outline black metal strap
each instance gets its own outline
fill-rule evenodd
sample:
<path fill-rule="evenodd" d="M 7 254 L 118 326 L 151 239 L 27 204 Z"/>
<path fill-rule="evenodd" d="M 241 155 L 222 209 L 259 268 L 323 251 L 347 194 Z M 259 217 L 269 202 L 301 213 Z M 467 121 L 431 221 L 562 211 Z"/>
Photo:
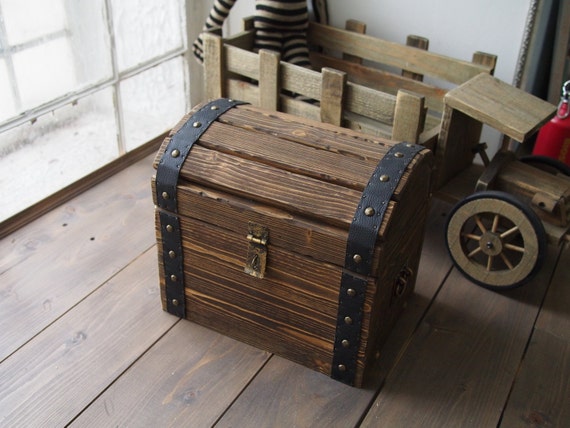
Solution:
<path fill-rule="evenodd" d="M 178 214 L 177 186 L 181 168 L 191 149 L 212 123 L 228 110 L 245 102 L 223 99 L 218 99 L 207 104 L 190 117 L 172 137 L 157 167 L 156 180 L 156 198 L 158 207 L 166 211 L 161 211 L 159 216 L 163 243 L 163 252 L 162 257 L 165 275 L 167 311 L 181 317 L 185 316 L 184 280 L 182 240 Z"/>
<path fill-rule="evenodd" d="M 406 169 L 412 160 L 425 147 L 408 143 L 398 143 L 392 147 L 379 163 L 363 192 L 348 233 L 345 263 L 345 271 L 342 276 L 340 290 L 336 332 L 333 355 L 331 377 L 350 385 L 354 385 L 362 322 L 362 315 L 366 292 L 367 278 L 373 271 L 372 261 L 378 233 L 390 201 Z"/>

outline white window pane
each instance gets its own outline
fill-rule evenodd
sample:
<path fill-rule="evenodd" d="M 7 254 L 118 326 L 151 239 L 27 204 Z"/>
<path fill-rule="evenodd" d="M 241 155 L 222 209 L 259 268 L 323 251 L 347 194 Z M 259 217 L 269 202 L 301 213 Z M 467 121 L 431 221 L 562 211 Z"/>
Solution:
<path fill-rule="evenodd" d="M 20 93 L 24 110 L 31 108 L 71 91 L 76 87 L 76 82 L 70 46 L 66 39 L 57 39 L 48 43 L 16 53 L 13 58 L 15 72 L 17 76 Z"/>
<path fill-rule="evenodd" d="M 0 122 L 1 122 L 15 114 L 15 107 L 9 80 L 6 66 L 5 61 L 0 59 Z"/>
<path fill-rule="evenodd" d="M 183 35 L 182 0 L 156 0 L 151 2 L 144 0 L 112 0 L 113 18 L 116 36 L 118 64 L 121 71 L 146 61 L 154 57 L 183 46 L 184 42 Z"/>
<path fill-rule="evenodd" d="M 66 29 L 66 19 L 62 0 L 1 0 L 2 11 L 9 44 L 20 44 L 48 34 Z"/>
<path fill-rule="evenodd" d="M 113 74 L 112 70 L 110 40 L 107 21 L 105 1 L 101 0 L 77 1 L 66 1 L 66 11 L 68 18 L 68 35 L 71 48 L 76 79 L 79 87 L 111 78 Z"/>
<path fill-rule="evenodd" d="M 131 150 L 170 129 L 179 121 L 186 112 L 187 108 L 186 104 L 183 59 L 179 57 L 148 70 L 125 81 L 121 85 L 122 108 L 124 113 L 125 141 L 127 150 Z"/>
<path fill-rule="evenodd" d="M 34 124 L 26 123 L 9 131 L 0 134 L 0 199 L 7 202 L 0 204 L 0 222 L 95 170 L 118 157 L 116 129 L 111 88 L 94 94 L 81 100 L 74 106 L 69 105 L 39 118 Z"/>

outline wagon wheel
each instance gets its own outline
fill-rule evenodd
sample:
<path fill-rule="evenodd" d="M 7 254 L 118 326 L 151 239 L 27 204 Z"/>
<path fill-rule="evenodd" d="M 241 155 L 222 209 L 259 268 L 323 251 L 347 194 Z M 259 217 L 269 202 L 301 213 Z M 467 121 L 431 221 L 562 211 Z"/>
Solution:
<path fill-rule="evenodd" d="M 555 175 L 555 174 L 559 173 L 566 176 L 570 176 L 570 167 L 564 163 L 556 159 L 551 158 L 546 156 L 532 155 L 524 156 L 519 159 L 522 162 Z"/>
<path fill-rule="evenodd" d="M 547 244 L 546 234 L 542 223 L 534 211 L 508 193 L 496 191 L 485 191 L 472 194 L 460 202 L 453 208 L 447 221 L 446 234 L 446 244 L 454 263 L 463 274 L 475 283 L 489 289 L 498 290 L 513 288 L 521 285 L 532 277 L 541 268 Z"/>

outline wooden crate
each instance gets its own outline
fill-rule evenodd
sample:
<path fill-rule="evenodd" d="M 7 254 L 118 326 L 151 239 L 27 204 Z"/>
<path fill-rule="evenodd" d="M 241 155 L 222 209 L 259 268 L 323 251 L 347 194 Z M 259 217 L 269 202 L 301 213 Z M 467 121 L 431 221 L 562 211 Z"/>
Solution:
<path fill-rule="evenodd" d="M 284 112 L 394 140 L 416 143 L 424 127 L 425 115 L 424 97 L 405 90 L 398 91 L 393 95 L 348 80 L 345 72 L 325 67 L 320 72 L 280 61 L 278 53 L 268 51 L 252 52 L 253 30 L 247 30 L 227 39 L 211 33 L 204 33 L 204 82 L 206 99 L 225 97 L 242 100 L 266 109 Z M 313 103 L 304 101 L 299 96 L 317 101 Z M 298 95 L 289 97 L 286 93 Z"/>
<path fill-rule="evenodd" d="M 415 285 L 429 201 L 433 154 L 422 146 L 377 139 L 373 142 L 369 135 L 291 115 L 220 99 L 198 106 L 184 118 L 162 145 L 155 162 L 157 173 L 153 181 L 161 292 L 165 310 L 322 372 L 348 384 L 361 385 L 380 355 L 381 346 Z"/>
<path fill-rule="evenodd" d="M 245 19 L 243 32 L 225 39 L 209 33 L 203 35 L 205 46 L 205 89 L 207 98 L 212 99 L 224 96 L 248 101 L 252 104 L 357 130 L 369 134 L 395 140 L 418 142 L 436 153 L 436 175 L 447 167 L 440 162 L 449 158 L 448 151 L 458 150 L 471 153 L 473 140 L 479 142 L 481 127 L 470 129 L 469 144 L 460 138 L 442 141 L 440 137 L 445 96 L 450 89 L 462 85 L 480 74 L 493 75 L 497 57 L 483 52 L 474 52 L 472 62 L 457 59 L 427 51 L 428 40 L 412 35 L 407 40 L 411 47 L 365 35 L 365 24 L 353 20 L 347 21 L 346 30 L 311 22 L 309 27 L 308 38 L 312 48 L 311 61 L 315 71 L 281 62 L 277 53 L 262 51 L 258 54 L 252 52 L 253 32 L 251 19 Z M 282 94 L 284 90 L 317 100 L 319 105 L 310 104 Z M 443 175 L 434 181 L 437 189 L 454 176 Z M 469 163 L 476 155 L 473 151 Z"/>
<path fill-rule="evenodd" d="M 471 62 L 458 59 L 428 51 L 429 40 L 419 36 L 408 36 L 406 45 L 380 39 L 365 34 L 366 24 L 350 19 L 346 24 L 345 29 L 341 29 L 316 23 L 310 23 L 308 37 L 314 49 L 310 56 L 314 68 L 329 67 L 346 72 L 350 81 L 387 93 L 395 94 L 400 90 L 405 90 L 424 96 L 428 112 L 424 129 L 419 141 L 428 143 L 436 138 L 439 130 L 444 104 L 444 97 L 449 90 L 468 81 L 481 73 L 493 75 L 497 59 L 495 55 L 482 52 L 474 52 Z"/>

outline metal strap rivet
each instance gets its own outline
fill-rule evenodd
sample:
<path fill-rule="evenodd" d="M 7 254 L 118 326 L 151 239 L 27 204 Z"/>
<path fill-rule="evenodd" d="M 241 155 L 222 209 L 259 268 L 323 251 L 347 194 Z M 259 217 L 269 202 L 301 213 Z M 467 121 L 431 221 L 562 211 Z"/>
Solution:
<path fill-rule="evenodd" d="M 161 230 L 162 244 L 162 261 L 164 268 L 164 280 L 166 303 L 166 309 L 169 313 L 182 317 L 186 316 L 186 307 L 184 268 L 184 254 L 182 246 L 182 226 L 178 212 L 178 198 L 177 189 L 178 181 L 184 162 L 189 155 L 193 146 L 208 129 L 210 125 L 224 113 L 235 106 L 245 103 L 239 101 L 233 102 L 223 99 L 218 99 L 205 105 L 191 116 L 172 136 L 158 165 L 156 176 L 156 198 Z"/>
<path fill-rule="evenodd" d="M 345 262 L 340 287 L 336 329 L 330 377 L 353 386 L 356 379 L 359 348 L 361 344 L 361 334 L 368 283 L 376 280 L 370 276 L 380 268 L 374 265 L 374 251 L 380 228 L 394 193 L 404 173 L 418 152 L 425 149 L 421 146 L 401 142 L 391 147 L 377 166 L 364 189 L 348 233 Z M 377 284 L 380 289 L 383 284 Z"/>

